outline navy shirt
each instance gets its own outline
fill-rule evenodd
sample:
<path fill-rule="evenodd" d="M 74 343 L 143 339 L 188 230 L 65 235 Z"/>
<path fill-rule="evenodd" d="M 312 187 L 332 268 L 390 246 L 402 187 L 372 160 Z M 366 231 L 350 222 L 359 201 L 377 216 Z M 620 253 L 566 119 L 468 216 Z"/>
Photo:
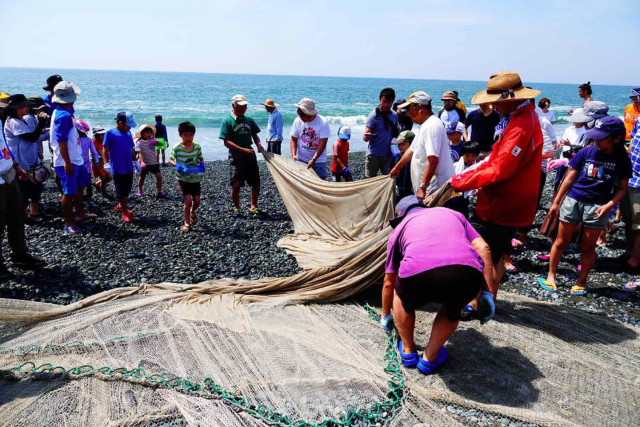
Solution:
<path fill-rule="evenodd" d="M 162 138 L 167 142 L 168 142 L 168 138 L 167 133 L 166 126 L 160 122 L 156 122 L 155 129 L 156 127 L 155 137 L 158 138 Z"/>
<path fill-rule="evenodd" d="M 393 127 L 386 123 L 382 112 L 377 108 L 369 114 L 365 126 L 371 129 L 371 133 L 375 134 L 368 143 L 367 155 L 368 154 L 375 156 L 391 156 L 390 144 L 393 137 L 393 132 L 397 130 L 398 116 L 392 109 L 388 114 L 388 119 L 393 125 Z"/>
<path fill-rule="evenodd" d="M 465 126 L 471 126 L 471 131 L 470 140 L 479 143 L 481 151 L 491 151 L 494 141 L 494 136 L 496 127 L 500 121 L 500 115 L 495 111 L 493 111 L 487 116 L 479 109 L 470 112 L 465 121 Z"/>
<path fill-rule="evenodd" d="M 396 185 L 400 194 L 400 198 L 404 197 L 404 196 L 413 194 L 413 188 L 411 178 L 410 168 L 410 164 L 406 164 L 400 171 L 396 179 Z M 403 156 L 403 153 L 397 153 L 394 157 L 394 163 L 397 164 Z"/>
<path fill-rule="evenodd" d="M 632 174 L 631 162 L 626 152 L 618 151 L 608 154 L 599 151 L 595 144 L 578 151 L 569 162 L 569 166 L 578 171 L 578 177 L 569 191 L 568 196 L 578 201 L 603 205 L 610 201 L 614 193 L 618 181 L 631 178 Z"/>
<path fill-rule="evenodd" d="M 123 174 L 133 174 L 133 159 L 132 161 L 134 143 L 131 133 L 129 132 L 124 133 L 115 128 L 106 131 L 104 139 L 103 146 L 108 149 L 110 162 L 114 174 L 120 175 Z"/>

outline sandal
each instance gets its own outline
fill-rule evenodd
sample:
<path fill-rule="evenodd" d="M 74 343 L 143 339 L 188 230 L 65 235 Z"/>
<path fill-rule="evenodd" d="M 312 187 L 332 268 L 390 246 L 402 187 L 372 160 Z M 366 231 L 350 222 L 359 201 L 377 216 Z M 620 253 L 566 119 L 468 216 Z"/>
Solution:
<path fill-rule="evenodd" d="M 550 292 L 557 292 L 557 285 L 541 278 L 538 278 L 537 280 L 540 286 L 544 289 Z"/>
<path fill-rule="evenodd" d="M 257 214 L 261 213 L 259 209 L 257 208 L 249 208 L 248 211 L 253 214 Z"/>
<path fill-rule="evenodd" d="M 522 249 L 525 247 L 525 243 L 514 238 L 511 240 L 511 244 L 513 249 Z"/>
<path fill-rule="evenodd" d="M 640 287 L 640 281 L 629 281 L 631 282 L 627 282 L 624 287 L 626 290 L 633 291 L 637 291 Z"/>
<path fill-rule="evenodd" d="M 537 258 L 538 260 L 548 262 L 550 259 L 550 255 L 546 254 L 541 254 L 543 255 L 537 255 Z"/>
<path fill-rule="evenodd" d="M 183 224 L 181 228 L 180 227 L 181 231 L 185 232 L 189 232 L 191 227 L 190 226 L 189 224 Z"/>
<path fill-rule="evenodd" d="M 64 231 L 68 234 L 70 235 L 74 235 L 81 234 L 82 233 L 80 229 L 77 227 L 72 227 L 66 226 L 68 227 L 64 227 Z"/>
<path fill-rule="evenodd" d="M 412 368 L 416 366 L 418 363 L 418 356 L 417 352 L 411 353 L 412 354 L 407 354 L 403 353 L 402 345 L 402 341 L 400 340 L 399 339 L 397 346 L 403 365 L 408 368 Z"/>
<path fill-rule="evenodd" d="M 419 359 L 417 366 L 418 370 L 425 375 L 429 375 L 434 373 L 437 369 L 445 363 L 448 358 L 448 353 L 445 347 L 443 345 L 438 353 L 437 357 L 435 362 L 430 362 L 426 360 L 421 356 Z"/>
<path fill-rule="evenodd" d="M 97 215 L 94 213 L 88 213 L 82 218 L 75 217 L 75 222 L 82 225 L 83 224 L 87 221 L 93 220 L 97 219 Z"/>
<path fill-rule="evenodd" d="M 517 267 L 515 265 L 511 264 L 511 265 L 505 267 L 505 270 L 510 273 L 515 273 L 519 271 Z"/>
<path fill-rule="evenodd" d="M 582 296 L 586 295 L 588 291 L 588 287 L 584 286 L 582 286 L 574 285 L 571 289 L 571 290 L 570 294 L 573 296 Z"/>
<path fill-rule="evenodd" d="M 464 321 L 469 321 L 474 320 L 478 318 L 477 309 L 472 306 L 473 305 L 467 304 L 465 308 L 462 311 L 461 316 L 461 320 Z"/>

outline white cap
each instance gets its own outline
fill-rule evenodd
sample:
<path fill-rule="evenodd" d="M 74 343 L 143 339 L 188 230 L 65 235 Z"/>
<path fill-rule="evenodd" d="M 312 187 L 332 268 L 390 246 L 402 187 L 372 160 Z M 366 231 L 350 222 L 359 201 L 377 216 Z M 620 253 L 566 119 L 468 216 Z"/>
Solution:
<path fill-rule="evenodd" d="M 233 104 L 242 106 L 247 105 L 248 105 L 248 102 L 243 95 L 239 94 L 237 94 L 233 96 L 231 100 L 233 106 Z"/>
<path fill-rule="evenodd" d="M 411 94 L 406 102 L 398 106 L 398 108 L 403 109 L 407 108 L 411 104 L 427 105 L 431 105 L 432 100 L 431 96 L 427 93 L 423 91 L 418 91 Z"/>
<path fill-rule="evenodd" d="M 445 123 L 445 125 L 447 134 L 451 134 L 455 132 L 458 132 L 463 133 L 465 129 L 465 127 L 463 123 L 459 121 L 451 121 L 453 122 Z"/>
<path fill-rule="evenodd" d="M 349 140 L 351 136 L 351 131 L 350 127 L 346 125 L 342 125 L 338 130 L 338 136 L 339 138 Z"/>
<path fill-rule="evenodd" d="M 318 114 L 318 110 L 316 108 L 316 102 L 309 98 L 302 98 L 296 106 L 298 108 L 305 114 L 309 116 L 313 116 Z"/>

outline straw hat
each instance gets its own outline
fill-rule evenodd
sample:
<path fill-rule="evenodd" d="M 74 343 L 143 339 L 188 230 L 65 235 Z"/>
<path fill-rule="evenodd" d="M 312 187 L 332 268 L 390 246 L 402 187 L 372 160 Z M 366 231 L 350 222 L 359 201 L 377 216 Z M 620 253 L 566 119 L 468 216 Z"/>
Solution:
<path fill-rule="evenodd" d="M 473 104 L 493 103 L 512 100 L 524 100 L 537 97 L 541 92 L 522 85 L 521 79 L 518 73 L 510 71 L 501 71 L 491 75 L 487 84 L 487 89 L 476 94 L 472 99 Z"/>
<path fill-rule="evenodd" d="M 135 135 L 136 138 L 140 138 L 143 131 L 148 128 L 149 129 L 151 129 L 153 133 L 152 137 L 155 136 L 156 129 L 154 126 L 146 124 L 142 124 L 139 128 Z"/>
<path fill-rule="evenodd" d="M 264 102 L 260 104 L 266 107 L 276 108 L 280 105 L 276 103 L 275 103 L 273 99 L 268 99 Z"/>

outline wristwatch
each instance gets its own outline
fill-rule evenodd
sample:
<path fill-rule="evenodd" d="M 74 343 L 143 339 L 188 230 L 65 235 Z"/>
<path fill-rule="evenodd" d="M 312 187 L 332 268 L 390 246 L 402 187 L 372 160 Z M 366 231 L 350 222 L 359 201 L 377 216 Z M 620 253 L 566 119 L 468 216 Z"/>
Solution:
<path fill-rule="evenodd" d="M 426 190 L 428 186 L 427 184 L 422 184 L 422 182 L 419 188 L 423 189 L 421 190 Z"/>

